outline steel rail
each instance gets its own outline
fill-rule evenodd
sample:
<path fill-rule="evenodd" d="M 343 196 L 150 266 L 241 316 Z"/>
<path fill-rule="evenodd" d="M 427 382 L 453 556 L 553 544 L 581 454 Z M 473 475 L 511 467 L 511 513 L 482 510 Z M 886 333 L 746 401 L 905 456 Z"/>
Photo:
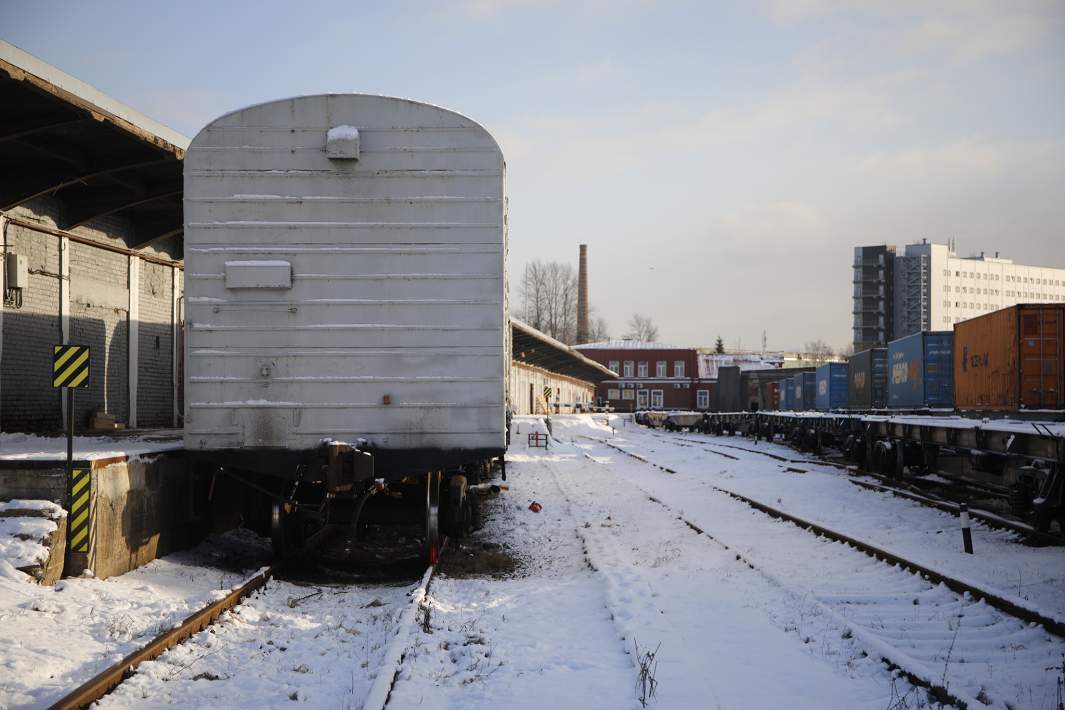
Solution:
<path fill-rule="evenodd" d="M 1065 622 L 1014 602 L 998 594 L 965 582 L 858 539 L 778 509 L 744 495 L 711 484 L 710 489 L 731 497 L 769 516 L 789 522 L 808 531 L 834 541 L 849 545 L 870 557 L 891 565 L 896 565 L 937 584 L 942 584 L 956 593 L 963 594 L 967 593 L 977 598 L 982 598 L 991 606 L 1022 621 L 1041 625 L 1049 632 L 1065 639 Z M 587 437 L 616 449 L 659 469 L 664 467 L 595 437 Z"/>
<path fill-rule="evenodd" d="M 156 658 L 163 653 L 214 623 L 222 613 L 236 606 L 251 594 L 263 587 L 279 568 L 274 566 L 262 570 L 223 598 L 213 602 L 185 619 L 180 625 L 157 636 L 149 643 L 98 674 L 52 705 L 51 708 L 64 710 L 86 708 L 109 693 L 124 680 L 131 675 L 133 670 L 142 663 Z"/>
<path fill-rule="evenodd" d="M 912 685 L 925 688 L 940 704 L 949 704 L 959 708 L 967 708 L 973 704 L 950 692 L 945 685 L 905 667 L 900 664 L 901 659 L 890 657 L 895 654 L 886 654 L 882 646 L 871 639 L 864 631 L 849 620 L 819 601 L 814 601 L 818 606 L 838 622 L 848 628 L 865 648 L 866 652 L 875 654 L 892 670 L 898 669 Z M 700 527 L 657 498 L 648 494 L 647 498 L 665 509 L 675 516 L 697 535 L 703 536 L 734 554 L 737 560 L 781 587 L 786 587 L 783 581 L 763 569 L 744 554 Z"/>
<path fill-rule="evenodd" d="M 418 611 L 424 607 L 426 616 L 423 623 L 427 628 L 429 621 L 426 600 L 432 582 L 439 565 L 439 556 L 437 561 L 429 565 L 422 577 L 419 585 L 412 594 L 411 604 L 404 611 L 396 632 L 388 646 L 380 668 L 362 706 L 362 710 L 383 710 L 388 704 L 402 665 L 408 651 L 410 634 L 415 623 Z M 447 548 L 448 538 L 444 536 L 440 548 L 440 557 Z"/>

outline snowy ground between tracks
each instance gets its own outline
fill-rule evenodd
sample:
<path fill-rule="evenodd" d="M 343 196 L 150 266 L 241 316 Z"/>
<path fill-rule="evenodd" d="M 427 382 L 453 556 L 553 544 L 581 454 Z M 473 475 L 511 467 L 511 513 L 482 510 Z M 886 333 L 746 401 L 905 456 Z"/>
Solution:
<path fill-rule="evenodd" d="M 663 708 L 836 708 L 887 708 L 893 696 L 912 692 L 907 683 L 862 653 L 833 621 L 810 614 L 805 603 L 738 561 L 732 553 L 697 534 L 644 494 L 572 445 L 555 441 L 549 450 L 527 447 L 527 434 L 543 428 L 540 419 L 518 417 L 508 458 L 510 490 L 503 494 L 504 514 L 497 515 L 485 531 L 488 538 L 503 541 L 521 561 L 519 571 L 505 579 L 438 579 L 432 586 L 429 631 L 417 633 L 392 696 L 395 707 L 456 708 L 636 708 L 638 701 L 639 654 L 657 649 L 656 694 L 649 706 Z M 554 434 L 563 439 L 578 433 L 611 436 L 610 426 L 587 417 L 555 417 Z M 533 500 L 544 506 L 539 514 L 527 509 Z"/>
<path fill-rule="evenodd" d="M 173 626 L 211 600 L 225 595 L 230 589 L 239 586 L 254 570 L 245 565 L 268 554 L 259 538 L 238 532 L 209 540 L 193 550 L 167 556 L 124 575 L 106 580 L 79 578 L 62 580 L 53 587 L 37 586 L 27 576 L 11 569 L 9 574 L 0 573 L 0 708 L 47 706 L 161 632 Z"/>
<path fill-rule="evenodd" d="M 906 499 L 852 485 L 847 474 L 838 468 L 811 462 L 811 456 L 782 445 L 738 437 L 670 433 L 646 429 L 627 421 L 611 442 L 676 470 L 678 476 L 733 491 L 885 549 L 1058 619 L 1065 619 L 1065 547 L 1032 548 L 1018 544 L 1018 534 L 988 526 L 976 519 L 971 523 L 975 555 L 964 554 L 959 518 Z M 778 461 L 765 454 L 780 456 L 789 461 Z M 730 461 L 722 453 L 738 458 Z"/>

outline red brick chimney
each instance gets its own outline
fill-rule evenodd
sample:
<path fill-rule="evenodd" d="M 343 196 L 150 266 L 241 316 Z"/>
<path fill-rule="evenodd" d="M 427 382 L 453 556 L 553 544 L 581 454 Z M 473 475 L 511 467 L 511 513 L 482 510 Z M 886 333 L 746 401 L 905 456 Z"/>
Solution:
<path fill-rule="evenodd" d="M 578 300 L 577 305 L 577 329 L 576 338 L 578 344 L 587 342 L 589 334 L 589 313 L 588 290 L 587 257 L 587 245 L 582 243 L 579 248 Z"/>

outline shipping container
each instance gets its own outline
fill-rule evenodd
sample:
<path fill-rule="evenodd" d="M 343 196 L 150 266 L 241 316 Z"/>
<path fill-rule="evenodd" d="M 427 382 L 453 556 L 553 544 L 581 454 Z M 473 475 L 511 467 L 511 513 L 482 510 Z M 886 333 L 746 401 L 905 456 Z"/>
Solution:
<path fill-rule="evenodd" d="M 781 399 L 781 382 L 778 381 L 774 382 L 769 382 L 764 385 L 764 391 L 763 396 L 765 404 L 765 409 L 771 411 L 776 411 L 780 409 Z"/>
<path fill-rule="evenodd" d="M 794 377 L 781 381 L 781 387 L 782 397 L 781 410 L 786 411 L 791 411 L 795 409 L 795 388 Z"/>
<path fill-rule="evenodd" d="M 881 409 L 886 406 L 887 392 L 887 350 L 883 348 L 874 348 L 857 353 L 850 358 L 848 364 L 848 405 L 850 409 L 859 410 Z"/>
<path fill-rule="evenodd" d="M 816 374 L 813 370 L 797 374 L 789 381 L 792 392 L 792 403 L 794 411 L 804 411 L 814 409 L 816 390 Z"/>
<path fill-rule="evenodd" d="M 723 412 L 745 411 L 744 400 L 741 396 L 741 372 L 739 366 L 723 366 L 718 368 L 718 375 L 716 391 L 717 406 L 715 410 Z"/>
<path fill-rule="evenodd" d="M 818 367 L 816 371 L 816 382 L 815 409 L 823 411 L 847 408 L 848 386 L 848 369 L 846 363 L 838 362 L 829 362 Z"/>
<path fill-rule="evenodd" d="M 791 370 L 774 367 L 768 368 L 742 370 L 740 375 L 741 381 L 740 391 L 745 394 L 743 403 L 747 411 L 780 410 L 783 396 L 782 391 L 787 389 L 788 383 L 794 374 L 803 370 Z"/>
<path fill-rule="evenodd" d="M 888 406 L 892 408 L 954 408 L 953 347 L 953 333 L 948 331 L 918 333 L 890 342 L 888 348 Z"/>
<path fill-rule="evenodd" d="M 1063 355 L 1065 351 L 1065 304 L 1022 304 L 990 313 L 955 325 L 954 334 L 954 366 L 956 407 L 961 410 L 1062 409 L 1065 404 L 1063 397 Z"/>

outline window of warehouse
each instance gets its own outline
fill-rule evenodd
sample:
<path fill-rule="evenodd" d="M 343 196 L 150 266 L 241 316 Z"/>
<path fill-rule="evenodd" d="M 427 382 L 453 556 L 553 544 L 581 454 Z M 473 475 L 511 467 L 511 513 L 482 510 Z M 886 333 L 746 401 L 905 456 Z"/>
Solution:
<path fill-rule="evenodd" d="M 619 361 L 609 361 L 609 365 L 608 368 L 616 374 L 620 374 Z"/>
<path fill-rule="evenodd" d="M 648 376 L 648 363 L 644 361 L 640 361 L 638 364 L 638 377 L 645 378 Z"/>
<path fill-rule="evenodd" d="M 624 371 L 623 376 L 629 378 L 633 377 L 633 361 L 624 361 Z"/>
<path fill-rule="evenodd" d="M 674 361 L 674 377 L 684 377 L 684 361 Z"/>
<path fill-rule="evenodd" d="M 615 400 L 620 399 L 620 389 L 608 389 L 608 399 Z"/>
<path fill-rule="evenodd" d="M 697 408 L 701 409 L 705 409 L 709 407 L 709 390 L 697 390 Z"/>
<path fill-rule="evenodd" d="M 635 390 L 627 389 L 622 392 L 622 400 L 633 400 L 635 395 L 634 394 Z"/>
<path fill-rule="evenodd" d="M 657 361 L 656 366 L 656 377 L 663 378 L 667 376 L 667 361 Z"/>

